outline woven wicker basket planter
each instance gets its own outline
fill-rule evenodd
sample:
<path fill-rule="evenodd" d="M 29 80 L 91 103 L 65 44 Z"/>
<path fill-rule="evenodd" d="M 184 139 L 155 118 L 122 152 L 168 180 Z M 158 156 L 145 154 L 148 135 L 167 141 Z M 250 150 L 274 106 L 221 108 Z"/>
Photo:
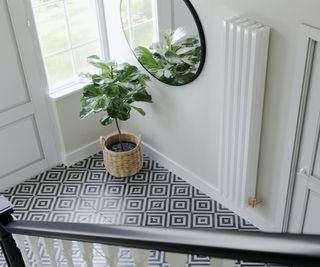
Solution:
<path fill-rule="evenodd" d="M 114 134 L 104 137 L 100 137 L 100 143 L 103 151 L 105 167 L 110 174 L 115 177 L 126 177 L 134 175 L 140 171 L 143 165 L 143 155 L 141 145 L 141 137 L 133 134 L 127 133 L 121 133 L 121 141 L 125 141 L 135 143 L 136 147 L 129 151 L 121 152 L 117 152 L 111 151 L 106 148 L 115 143 L 119 142 L 119 138 L 118 134 Z"/>

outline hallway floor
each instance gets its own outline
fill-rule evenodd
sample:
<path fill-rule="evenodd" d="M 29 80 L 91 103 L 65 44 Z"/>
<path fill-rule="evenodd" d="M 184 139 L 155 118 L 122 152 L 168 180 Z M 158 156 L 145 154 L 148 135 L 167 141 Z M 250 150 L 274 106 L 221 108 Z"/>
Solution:
<path fill-rule="evenodd" d="M 178 177 L 146 156 L 143 168 L 137 175 L 126 178 L 114 178 L 105 171 L 102 153 L 97 154 L 70 167 L 62 165 L 51 169 L 16 186 L 2 193 L 14 204 L 15 208 L 14 216 L 18 219 L 24 220 L 47 221 L 54 221 L 141 226 L 189 228 L 198 229 L 236 229 L 246 231 L 257 231 L 255 227 Z M 208 257 L 192 256 L 189 260 L 189 266 L 209 266 Z M 151 266 L 163 266 L 163 253 L 154 253 L 150 257 Z M 130 266 L 128 257 L 124 256 L 119 266 Z M 263 264 L 247 264 L 238 262 L 236 266 L 266 266 Z M 2 255 L 0 255 L 0 266 L 6 266 Z M 61 266 L 65 266 L 61 258 Z"/>

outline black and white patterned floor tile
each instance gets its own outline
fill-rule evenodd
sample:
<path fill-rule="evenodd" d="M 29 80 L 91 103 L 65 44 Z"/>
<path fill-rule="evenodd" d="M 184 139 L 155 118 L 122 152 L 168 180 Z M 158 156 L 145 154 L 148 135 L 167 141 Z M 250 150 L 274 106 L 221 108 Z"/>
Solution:
<path fill-rule="evenodd" d="M 9 189 L 2 193 L 14 204 L 15 208 L 14 216 L 19 220 L 52 221 L 96 223 L 143 226 L 188 228 L 199 229 L 234 229 L 248 231 L 257 231 L 255 227 L 178 177 L 147 157 L 144 158 L 144 165 L 142 169 L 137 175 L 126 178 L 116 178 L 111 176 L 105 171 L 102 154 L 99 153 L 70 167 L 62 165 L 53 168 L 14 187 Z M 150 266 L 165 266 L 163 253 L 154 251 L 150 257 Z M 189 266 L 209 266 L 208 257 L 189 256 Z M 128 251 L 123 249 L 120 266 L 132 266 Z M 95 249 L 95 266 L 105 266 L 98 249 Z M 253 264 L 237 262 L 236 266 L 266 266 L 263 264 Z M 0 266 L 6 266 L 0 251 Z M 61 256 L 61 266 L 66 266 Z M 80 261 L 76 266 L 83 266 Z"/>

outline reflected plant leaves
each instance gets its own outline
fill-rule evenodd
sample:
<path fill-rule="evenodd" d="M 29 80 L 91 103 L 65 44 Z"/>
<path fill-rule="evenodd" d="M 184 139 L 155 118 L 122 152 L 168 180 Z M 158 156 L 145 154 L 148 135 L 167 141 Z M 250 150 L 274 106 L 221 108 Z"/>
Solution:
<path fill-rule="evenodd" d="M 145 0 L 122 0 L 121 5 L 121 15 L 124 33 L 130 46 L 138 60 L 145 69 L 157 79 L 169 85 L 184 85 L 194 80 L 199 74 L 203 66 L 205 54 L 205 48 L 203 32 L 198 18 L 189 0 L 163 0 L 159 1 Z M 152 25 L 152 27 L 142 33 L 134 30 L 144 24 Z M 153 16 L 150 15 L 150 8 L 153 7 Z M 169 23 L 165 20 L 169 20 L 170 15 L 172 15 L 172 19 Z M 155 1 L 159 4 L 154 5 Z M 137 23 L 139 17 L 139 23 Z"/>
<path fill-rule="evenodd" d="M 137 47 L 134 52 L 140 63 L 154 76 L 158 79 L 172 85 L 179 85 L 188 83 L 192 80 L 198 69 L 201 56 L 201 47 L 198 38 L 194 37 L 186 38 L 187 33 L 183 28 L 179 28 L 173 31 L 167 30 L 164 35 L 165 42 L 161 42 L 155 43 L 148 48 L 144 47 Z"/>

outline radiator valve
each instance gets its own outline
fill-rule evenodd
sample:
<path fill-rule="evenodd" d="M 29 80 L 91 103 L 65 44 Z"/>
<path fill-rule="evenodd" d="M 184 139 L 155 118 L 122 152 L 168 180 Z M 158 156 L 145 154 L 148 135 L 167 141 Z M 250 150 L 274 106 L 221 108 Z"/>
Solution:
<path fill-rule="evenodd" d="M 261 201 L 257 201 L 257 198 L 255 197 L 250 197 L 249 200 L 249 206 L 252 208 L 256 208 L 256 207 L 260 202 L 261 204 Z"/>

